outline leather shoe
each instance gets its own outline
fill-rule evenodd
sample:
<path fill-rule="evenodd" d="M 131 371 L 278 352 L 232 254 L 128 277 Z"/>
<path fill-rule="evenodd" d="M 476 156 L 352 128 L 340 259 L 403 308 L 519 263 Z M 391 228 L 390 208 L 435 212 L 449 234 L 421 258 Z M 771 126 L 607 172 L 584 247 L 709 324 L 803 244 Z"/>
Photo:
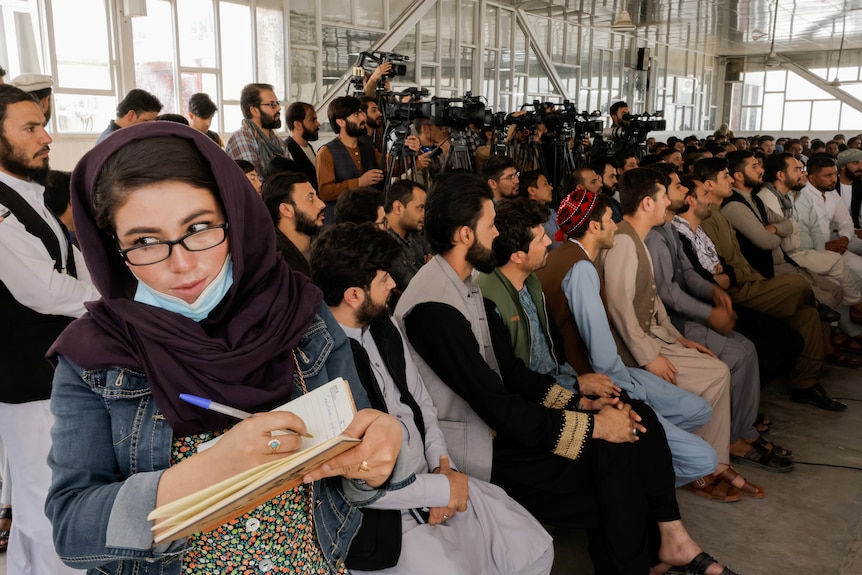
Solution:
<path fill-rule="evenodd" d="M 839 312 L 821 302 L 817 302 L 817 309 L 821 321 L 826 323 L 830 323 L 838 321 L 841 317 Z"/>
<path fill-rule="evenodd" d="M 790 398 L 792 402 L 810 404 L 822 409 L 830 411 L 843 411 L 847 409 L 847 405 L 839 401 L 830 398 L 821 384 L 818 383 L 807 389 L 795 389 L 791 391 Z"/>

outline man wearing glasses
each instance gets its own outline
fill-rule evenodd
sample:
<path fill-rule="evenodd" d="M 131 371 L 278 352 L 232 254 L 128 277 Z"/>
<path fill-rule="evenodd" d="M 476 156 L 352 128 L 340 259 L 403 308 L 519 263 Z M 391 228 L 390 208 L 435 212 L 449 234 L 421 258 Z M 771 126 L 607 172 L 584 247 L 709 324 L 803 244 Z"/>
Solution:
<path fill-rule="evenodd" d="M 291 158 L 284 143 L 275 133 L 281 126 L 281 103 L 276 96 L 272 84 L 254 83 L 245 86 L 241 94 L 240 105 L 244 117 L 240 129 L 233 133 L 229 139 L 224 151 L 234 160 L 241 159 L 251 162 L 255 167 L 255 171 L 263 177 L 267 175 L 265 171 L 271 160 L 279 156 Z"/>
<path fill-rule="evenodd" d="M 493 155 L 487 160 L 482 169 L 482 175 L 492 190 L 495 202 L 505 198 L 512 198 L 518 195 L 520 176 L 516 163 L 511 157 L 504 155 Z"/>

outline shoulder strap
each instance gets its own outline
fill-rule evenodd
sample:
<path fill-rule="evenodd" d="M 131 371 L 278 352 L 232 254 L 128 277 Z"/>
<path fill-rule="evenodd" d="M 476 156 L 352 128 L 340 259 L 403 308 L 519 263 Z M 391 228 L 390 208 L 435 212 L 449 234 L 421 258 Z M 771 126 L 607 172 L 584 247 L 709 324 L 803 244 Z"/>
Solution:
<path fill-rule="evenodd" d="M 27 232 L 40 239 L 51 257 L 55 263 L 55 269 L 62 274 L 64 267 L 60 243 L 53 230 L 47 222 L 17 192 L 0 181 L 0 202 L 8 208 L 24 226 Z M 65 270 L 75 278 L 76 273 L 73 253 L 69 244 L 67 263 Z M 61 227 L 65 233 L 65 225 Z"/>

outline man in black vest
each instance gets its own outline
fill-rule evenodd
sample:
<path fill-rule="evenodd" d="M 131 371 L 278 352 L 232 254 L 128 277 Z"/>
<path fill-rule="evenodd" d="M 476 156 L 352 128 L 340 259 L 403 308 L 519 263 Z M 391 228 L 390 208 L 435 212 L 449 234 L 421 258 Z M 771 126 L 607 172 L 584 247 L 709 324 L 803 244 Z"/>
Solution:
<path fill-rule="evenodd" d="M 318 140 L 319 136 L 320 123 L 315 108 L 310 104 L 303 102 L 294 102 L 289 105 L 286 112 L 286 123 L 291 132 L 285 140 L 285 144 L 291 157 L 295 163 L 297 170 L 305 174 L 314 188 L 318 189 L 316 170 L 316 154 L 310 143 Z"/>
<path fill-rule="evenodd" d="M 357 97 L 343 96 L 332 101 L 328 108 L 328 116 L 331 127 L 337 137 L 323 146 L 318 150 L 316 166 L 317 172 L 318 189 L 320 196 L 327 204 L 325 221 L 329 223 L 334 222 L 334 207 L 339 195 L 346 189 L 367 186 L 374 186 L 382 182 L 384 174 L 380 168 L 380 154 L 372 147 L 357 140 L 366 133 L 366 116 L 361 110 L 361 102 Z"/>
<path fill-rule="evenodd" d="M 502 489 L 461 473 L 450 466 L 448 450 L 436 416 L 436 411 L 399 330 L 387 313 L 387 300 L 395 284 L 388 272 L 400 251 L 394 237 L 368 224 L 337 224 L 323 231 L 312 248 L 312 278 L 322 290 L 329 309 L 351 341 L 357 371 L 374 407 L 398 418 L 404 428 L 404 449 L 409 453 L 416 479 L 411 485 L 389 492 L 371 506 L 371 511 L 393 514 L 402 532 L 400 554 L 396 550 L 397 571 L 417 575 L 447 572 L 467 575 L 493 573 L 502 575 L 545 574 L 550 572 L 553 559 L 551 540 L 539 523 L 522 507 L 507 497 Z M 352 573 L 369 567 L 352 567 L 349 554 L 347 561 Z M 387 537 L 390 543 L 397 538 L 397 533 Z"/>
<path fill-rule="evenodd" d="M 0 311 L 7 329 L 0 330 L 0 361 L 4 367 L 0 392 L 0 433 L 6 446 L 12 477 L 13 498 L 16 512 L 7 560 L 9 573 L 72 573 L 60 561 L 53 548 L 51 526 L 44 514 L 44 504 L 51 477 L 47 463 L 52 422 L 49 403 L 53 373 L 44 356 L 53 341 L 72 319 L 85 313 L 84 302 L 99 299 L 99 294 L 91 285 L 80 255 L 70 242 L 65 228 L 46 207 L 43 200 L 44 182 L 49 170 L 49 145 L 52 140 L 45 129 L 45 119 L 38 104 L 29 94 L 15 87 L 4 85 L 0 87 L 0 217 L 5 218 L 0 224 Z"/>

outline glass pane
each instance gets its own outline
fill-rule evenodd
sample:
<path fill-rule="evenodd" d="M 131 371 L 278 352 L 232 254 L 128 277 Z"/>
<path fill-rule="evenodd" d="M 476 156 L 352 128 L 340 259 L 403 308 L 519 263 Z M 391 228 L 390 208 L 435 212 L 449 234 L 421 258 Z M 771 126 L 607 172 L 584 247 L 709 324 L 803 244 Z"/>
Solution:
<path fill-rule="evenodd" d="M 181 80 L 182 89 L 181 100 L 181 112 L 184 116 L 188 114 L 188 101 L 191 96 L 196 93 L 205 93 L 209 95 L 215 103 L 218 100 L 217 78 L 215 74 L 191 73 L 181 73 Z M 211 129 L 218 131 L 219 115 L 216 111 Z"/>
<path fill-rule="evenodd" d="M 551 22 L 551 40 L 550 55 L 553 62 L 562 63 L 564 60 L 564 36 L 566 28 L 565 24 L 561 21 L 555 20 Z"/>
<path fill-rule="evenodd" d="M 794 99 L 812 99 L 833 100 L 832 96 L 823 90 L 815 86 L 803 78 L 792 72 L 788 72 L 787 85 L 787 93 Z"/>
<path fill-rule="evenodd" d="M 766 72 L 766 79 L 765 90 L 769 92 L 781 92 L 785 91 L 786 70 L 773 70 Z"/>
<path fill-rule="evenodd" d="M 476 4 L 474 0 L 462 0 L 461 15 L 461 43 L 473 44 L 475 41 L 474 35 L 475 25 L 474 27 L 475 18 Z"/>
<path fill-rule="evenodd" d="M 55 92 L 53 106 L 59 132 L 64 133 L 99 133 L 108 125 L 111 120 L 116 118 L 117 99 L 113 96 L 72 95 Z"/>
<path fill-rule="evenodd" d="M 347 28 L 324 25 L 322 29 L 323 43 L 322 41 L 323 75 L 324 90 L 339 80 L 345 73 L 349 73 L 351 67 L 355 64 L 358 54 L 369 49 L 372 44 L 379 38 L 380 34 L 376 32 L 368 32 Z"/>
<path fill-rule="evenodd" d="M 356 24 L 371 27 L 383 29 L 386 25 L 383 21 L 383 0 L 361 0 L 354 3 L 356 10 Z M 343 2 L 349 6 L 351 2 Z M 328 14 L 325 10 L 323 14 Z"/>
<path fill-rule="evenodd" d="M 526 72 L 526 55 L 527 51 L 526 46 L 527 45 L 524 33 L 521 31 L 520 27 L 516 25 L 515 27 L 514 42 L 514 68 L 515 72 L 525 74 Z"/>
<path fill-rule="evenodd" d="M 161 113 L 177 113 L 174 80 L 174 52 L 172 11 L 169 3 L 157 0 L 147 0 L 147 16 L 132 19 L 135 65 L 136 87 L 147 91 L 158 97 L 164 106 Z"/>
<path fill-rule="evenodd" d="M 405 62 L 406 68 L 406 72 L 403 77 L 396 79 L 397 82 L 408 82 L 412 83 L 416 82 L 416 28 L 414 27 L 398 44 L 393 51 L 408 57 L 409 61 Z"/>
<path fill-rule="evenodd" d="M 291 49 L 291 82 L 289 99 L 292 101 L 301 101 L 312 103 L 318 101 L 316 70 L 318 69 L 317 62 L 317 52 L 308 50 Z"/>
<path fill-rule="evenodd" d="M 390 23 L 395 22 L 399 16 L 403 13 L 405 9 L 413 3 L 412 0 L 389 0 Z"/>
<path fill-rule="evenodd" d="M 321 12 L 323 21 L 346 23 L 351 23 L 351 2 L 342 0 L 321 0 Z"/>
<path fill-rule="evenodd" d="M 428 89 L 433 93 L 437 85 L 436 79 L 437 75 L 437 68 L 432 66 L 423 66 L 422 69 L 421 86 Z"/>
<path fill-rule="evenodd" d="M 841 119 L 841 130 L 857 130 L 860 125 L 862 125 L 862 113 L 848 105 L 842 104 Z"/>
<path fill-rule="evenodd" d="M 222 115 L 224 124 L 223 131 L 227 133 L 230 133 L 240 128 L 243 118 L 240 106 L 237 104 L 226 105 L 219 111 Z"/>
<path fill-rule="evenodd" d="M 33 20 L 29 12 L 13 12 L 14 16 L 15 30 L 19 49 L 18 56 L 19 69 L 23 72 L 32 71 L 37 71 L 42 69 L 40 62 L 40 52 L 33 24 Z"/>
<path fill-rule="evenodd" d="M 841 102 L 836 101 L 820 101 L 812 102 L 811 125 L 819 130 L 835 130 L 839 129 L 839 116 L 841 109 Z M 785 129 L 789 128 L 785 123 Z"/>
<path fill-rule="evenodd" d="M 185 0 L 177 3 L 180 52 L 180 62 L 182 66 L 197 67 L 213 67 L 217 66 L 216 57 L 214 19 L 213 6 L 212 0 Z"/>
<path fill-rule="evenodd" d="M 577 64 L 579 60 L 579 50 L 580 28 L 573 25 L 566 25 L 565 29 L 566 31 L 566 49 L 567 55 L 566 62 L 572 64 Z"/>
<path fill-rule="evenodd" d="M 743 103 L 745 105 L 760 105 L 763 91 L 764 79 L 764 72 L 757 72 L 755 73 L 746 73 L 744 76 Z"/>
<path fill-rule="evenodd" d="M 249 68 L 249 63 L 253 61 L 252 51 L 251 17 L 249 7 L 227 2 L 220 2 L 220 32 L 223 39 L 230 39 L 230 42 L 222 42 L 221 65 L 223 93 L 222 98 L 229 100 L 239 100 L 242 89 L 245 85 L 254 81 L 254 77 Z M 227 123 L 228 118 L 225 112 L 224 118 L 226 129 L 230 130 L 234 126 L 239 125 Z"/>
<path fill-rule="evenodd" d="M 108 30 L 104 0 L 82 0 L 78 2 L 53 2 L 52 7 L 54 30 L 54 47 L 57 60 L 56 87 L 61 88 L 111 89 L 110 45 L 108 39 Z M 88 29 L 86 34 L 81 34 L 79 18 L 81 14 L 87 14 Z"/>
<path fill-rule="evenodd" d="M 285 52 L 283 14 L 280 1 L 276 2 L 270 0 L 266 3 L 277 4 L 279 8 L 266 7 L 262 6 L 263 2 L 258 1 L 257 16 L 257 34 L 258 74 L 259 81 L 273 85 L 278 98 L 284 98 L 285 92 L 284 78 L 285 74 Z"/>
<path fill-rule="evenodd" d="M 486 9 L 483 34 L 486 47 L 492 48 L 497 46 L 497 7 L 488 6 Z"/>
<path fill-rule="evenodd" d="M 809 129 L 809 122 L 811 118 L 811 102 L 786 102 L 784 110 L 784 118 L 783 126 L 776 127 L 776 129 L 793 130 L 805 130 Z M 818 129 L 828 129 L 837 127 L 837 118 L 828 125 L 817 125 Z M 767 112 L 764 118 L 764 129 L 772 129 L 771 126 L 767 126 L 767 116 L 772 116 Z"/>
<path fill-rule="evenodd" d="M 761 122 L 761 129 L 765 131 L 774 130 L 780 130 L 782 126 L 782 116 L 784 105 L 784 94 L 765 94 Z M 806 121 L 810 114 L 810 106 L 807 106 Z"/>
<path fill-rule="evenodd" d="M 437 32 L 438 26 L 437 10 L 436 7 L 428 11 L 423 17 L 420 24 L 421 40 L 421 56 L 423 61 L 428 62 L 438 62 Z"/>
<path fill-rule="evenodd" d="M 456 57 L 456 35 L 458 20 L 457 6 L 455 0 L 441 0 L 442 12 L 440 31 L 441 44 L 440 49 L 440 59 L 443 64 L 453 65 L 453 61 Z"/>
<path fill-rule="evenodd" d="M 484 64 L 484 76 L 483 80 L 482 93 L 488 100 L 488 104 L 492 107 L 496 105 L 497 87 L 497 68 L 498 52 L 491 50 L 485 50 Z"/>
<path fill-rule="evenodd" d="M 507 10 L 501 9 L 500 14 L 499 43 L 501 48 L 509 48 L 512 44 L 512 12 Z"/>
<path fill-rule="evenodd" d="M 751 131 L 759 130 L 759 116 L 760 108 L 750 107 L 752 108 L 743 108 L 741 112 L 740 129 Z"/>
<path fill-rule="evenodd" d="M 548 20 L 544 18 L 540 18 L 527 15 L 527 22 L 533 33 L 536 43 L 541 47 L 547 50 L 548 42 Z"/>
<path fill-rule="evenodd" d="M 315 46 L 317 43 L 316 33 L 315 4 L 314 0 L 291 0 L 289 4 L 290 8 L 290 16 L 289 20 L 290 30 L 290 41 L 291 45 L 302 45 Z"/>
<path fill-rule="evenodd" d="M 460 86 L 461 94 L 473 90 L 474 60 L 475 48 L 462 47 L 460 63 Z"/>

